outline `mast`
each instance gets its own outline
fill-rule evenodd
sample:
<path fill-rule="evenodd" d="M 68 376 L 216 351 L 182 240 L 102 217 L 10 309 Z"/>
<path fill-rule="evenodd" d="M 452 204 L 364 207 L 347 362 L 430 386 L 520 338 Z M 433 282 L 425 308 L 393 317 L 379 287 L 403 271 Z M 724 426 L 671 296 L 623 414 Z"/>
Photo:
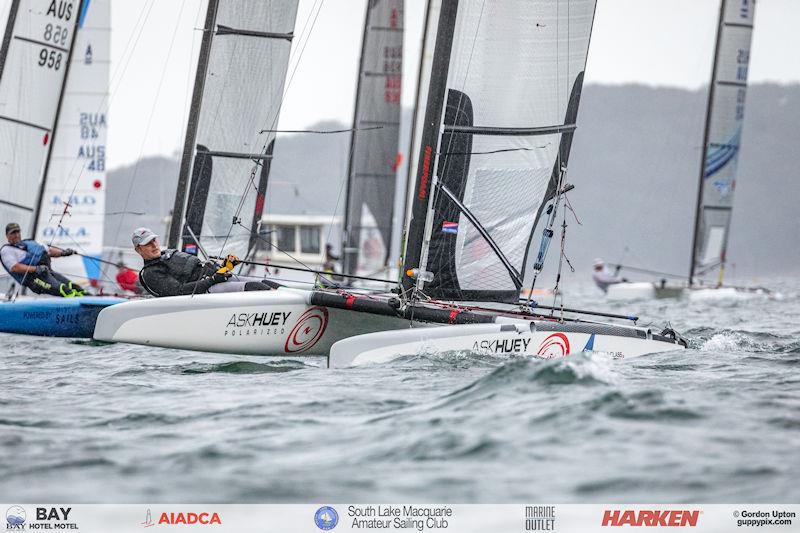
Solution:
<path fill-rule="evenodd" d="M 419 269 L 421 264 L 423 241 L 428 214 L 433 203 L 432 198 L 435 194 L 433 183 L 437 157 L 433 150 L 438 151 L 439 141 L 439 131 L 444 109 L 446 88 L 450 64 L 450 59 L 459 0 L 442 1 L 439 15 L 428 92 L 428 97 L 423 128 L 420 138 L 420 148 L 415 189 L 417 192 L 412 205 L 408 226 L 401 283 L 403 292 L 409 292 L 416 286 L 416 280 L 406 274 L 412 269 Z"/>
<path fill-rule="evenodd" d="M 410 158 L 414 152 L 418 119 L 416 112 L 421 103 L 421 93 L 425 68 L 426 39 L 433 6 L 433 2 L 439 0 L 428 0 L 422 33 L 415 100 L 409 139 L 408 157 Z M 406 238 L 406 229 L 408 224 L 410 195 L 414 176 L 414 168 L 408 160 L 404 192 L 404 200 L 402 206 L 402 221 L 401 230 L 403 234 L 403 242 Z M 400 254 L 404 255 L 404 247 L 401 242 Z M 404 261 L 401 256 L 401 263 Z"/>
<path fill-rule="evenodd" d="M 77 13 L 75 13 L 75 20 L 73 25 L 70 48 L 66 54 L 66 62 L 64 74 L 59 95 L 54 124 L 49 140 L 47 154 L 45 159 L 44 168 L 40 180 L 40 186 L 34 208 L 32 220 L 31 238 L 35 239 L 38 227 L 38 222 L 41 212 L 43 196 L 46 186 L 46 179 L 49 170 L 53 148 L 58 128 L 59 119 L 63 102 L 65 89 L 68 81 L 74 47 L 78 31 L 80 19 L 83 12 L 85 0 L 79 0 Z"/>
<path fill-rule="evenodd" d="M 186 196 L 194 155 L 195 145 L 199 120 L 199 115 L 203 97 L 203 90 L 206 78 L 219 0 L 209 0 L 200 51 L 188 121 L 185 141 L 182 156 L 167 244 L 168 248 L 179 248 L 185 210 Z"/>
<path fill-rule="evenodd" d="M 365 55 L 369 30 L 372 2 L 368 0 L 366 4 L 365 16 L 358 70 L 358 83 L 356 89 L 353 121 L 349 152 L 347 178 L 345 195 L 344 222 L 341 246 L 342 267 L 344 272 L 350 274 L 355 273 L 358 251 L 354 254 L 350 249 L 351 233 L 356 228 L 351 228 L 351 209 L 354 175 L 354 156 L 356 144 L 357 130 L 359 122 L 359 107 L 363 78 Z"/>
<path fill-rule="evenodd" d="M 396 194 L 397 170 L 401 100 L 403 41 L 403 16 L 404 0 L 371 0 L 367 5 L 363 35 L 349 156 L 344 230 L 342 234 L 343 271 L 353 275 L 360 267 L 378 271 L 388 264 L 393 238 L 394 199 Z"/>
<path fill-rule="evenodd" d="M 13 0 L 9 10 L 9 15 L 4 35 L 0 49 L 0 78 L 1 80 L 4 70 L 7 56 L 13 33 L 19 6 L 21 0 Z"/>
<path fill-rule="evenodd" d="M 700 227 L 699 227 L 701 215 L 703 198 L 705 167 L 705 160 L 708 147 L 710 131 L 711 110 L 715 91 L 717 66 L 719 57 L 720 45 L 724 20 L 725 0 L 721 0 L 720 5 L 718 23 L 715 42 L 714 60 L 712 64 L 712 73 L 707 102 L 702 147 L 702 152 L 699 173 L 694 223 L 690 265 L 688 281 L 690 286 L 693 286 L 694 278 Z"/>

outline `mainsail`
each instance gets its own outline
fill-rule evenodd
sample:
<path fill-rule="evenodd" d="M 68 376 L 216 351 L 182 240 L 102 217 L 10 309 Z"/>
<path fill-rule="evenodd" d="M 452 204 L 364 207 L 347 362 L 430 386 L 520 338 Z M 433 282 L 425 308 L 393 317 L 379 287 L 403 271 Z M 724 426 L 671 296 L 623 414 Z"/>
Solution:
<path fill-rule="evenodd" d="M 298 0 L 209 0 L 201 48 L 168 243 L 171 248 L 181 245 L 189 251 L 196 249 L 195 235 L 208 254 L 230 253 L 245 258 L 252 247 L 263 207 L 276 124 L 283 92 L 297 9 Z"/>
<path fill-rule="evenodd" d="M 79 22 L 80 0 L 14 0 L 10 6 L 9 17 L 0 52 L 0 220 L 3 225 L 12 221 L 20 223 L 25 237 L 34 237 L 34 225 L 42 194 L 43 177 L 48 156 L 52 148 L 62 95 L 71 61 L 71 55 Z"/>
<path fill-rule="evenodd" d="M 695 277 L 716 268 L 720 268 L 719 280 L 721 284 L 724 269 L 737 171 L 737 164 L 742 132 L 749 60 L 755 8 L 755 0 L 722 0 L 717 37 L 715 56 L 709 95 L 703 145 L 704 156 L 701 163 L 698 196 L 689 280 L 693 282 Z"/>
<path fill-rule="evenodd" d="M 399 159 L 398 151 L 403 43 L 403 0 L 368 0 L 367 5 L 350 153 L 343 239 L 343 271 L 348 274 L 378 270 L 387 264 L 391 247 L 396 175 Z"/>
<path fill-rule="evenodd" d="M 543 254 L 533 258 L 531 248 L 539 249 L 539 241 L 534 239 L 536 229 L 558 192 L 565 171 L 576 120 L 596 0 L 514 0 L 499 2 L 476 0 L 442 1 L 437 13 L 429 13 L 429 43 L 435 42 L 433 61 L 425 78 L 429 79 L 420 136 L 415 140 L 416 175 L 404 260 L 403 290 L 418 288 L 428 296 L 441 299 L 516 302 L 527 273 L 540 270 Z M 544 227 L 546 239 L 553 235 Z"/>
<path fill-rule="evenodd" d="M 92 259 L 102 256 L 106 182 L 106 143 L 110 53 L 110 0 L 90 0 L 83 3 L 78 20 L 79 29 L 76 39 L 68 78 L 58 119 L 58 133 L 54 138 L 45 176 L 45 184 L 36 229 L 36 240 L 62 248 L 72 248 L 84 254 L 59 260 L 59 271 L 90 280 L 100 279 L 100 262 Z"/>

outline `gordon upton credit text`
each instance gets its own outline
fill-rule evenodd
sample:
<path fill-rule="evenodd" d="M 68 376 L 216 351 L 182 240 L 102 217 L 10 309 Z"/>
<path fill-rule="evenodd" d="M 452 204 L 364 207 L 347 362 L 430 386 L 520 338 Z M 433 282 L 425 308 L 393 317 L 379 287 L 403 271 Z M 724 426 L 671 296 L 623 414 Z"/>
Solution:
<path fill-rule="evenodd" d="M 355 529 L 367 528 L 386 529 L 413 529 L 421 532 L 427 529 L 446 529 L 449 524 L 449 519 L 453 517 L 453 510 L 448 506 L 424 506 L 404 505 L 400 506 L 388 505 L 349 505 L 347 511 L 348 515 L 352 520 L 351 527 Z"/>

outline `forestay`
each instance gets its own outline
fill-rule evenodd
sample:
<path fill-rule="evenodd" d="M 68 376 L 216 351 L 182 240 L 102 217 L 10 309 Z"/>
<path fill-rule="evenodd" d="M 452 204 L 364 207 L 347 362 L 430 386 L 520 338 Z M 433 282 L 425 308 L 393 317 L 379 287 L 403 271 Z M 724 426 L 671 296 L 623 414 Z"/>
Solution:
<path fill-rule="evenodd" d="M 73 248 L 85 255 L 59 259 L 59 270 L 77 278 L 100 279 L 100 262 L 92 259 L 102 256 L 106 184 L 106 145 L 110 51 L 110 0 L 91 0 L 83 3 L 78 21 L 79 29 L 76 39 L 67 82 L 58 119 L 58 133 L 54 136 L 50 158 L 46 166 L 44 193 L 36 227 L 36 240 L 63 248 Z"/>
<path fill-rule="evenodd" d="M 704 157 L 701 164 L 697 207 L 690 273 L 690 281 L 716 267 L 724 267 L 730 225 L 743 123 L 748 69 L 755 8 L 755 0 L 722 0 L 714 63 L 708 103 L 706 125 L 704 135 Z M 723 273 L 720 269 L 720 282 Z"/>
<path fill-rule="evenodd" d="M 257 226 L 262 213 L 274 138 L 276 125 L 284 86 L 297 9 L 297 0 L 250 1 L 246 0 L 211 0 L 209 4 L 181 166 L 169 243 L 177 247 L 179 238 L 188 250 L 196 250 L 193 232 L 209 254 L 231 253 L 244 258 L 255 243 Z"/>
<path fill-rule="evenodd" d="M 14 220 L 22 226 L 23 236 L 30 237 L 34 236 L 33 226 L 41 189 L 44 168 L 53 139 L 60 99 L 69 66 L 80 6 L 80 0 L 14 0 L 10 5 L 9 17 L 0 52 L 0 220 L 4 224 Z"/>
<path fill-rule="evenodd" d="M 403 43 L 403 0 L 369 0 L 367 5 L 350 152 L 345 217 L 343 252 L 343 270 L 349 274 L 375 272 L 387 264 L 392 238 L 393 209 L 395 196 L 396 171 L 400 161 L 398 151 Z"/>
<path fill-rule="evenodd" d="M 405 255 L 403 284 L 405 291 L 415 287 L 431 297 L 452 300 L 517 301 L 527 269 L 540 269 L 543 257 L 537 257 L 540 239 L 536 227 L 555 196 L 565 171 L 576 120 L 595 7 L 595 0 L 512 0 L 501 2 L 462 0 L 442 3 L 437 18 L 430 19 L 428 42 L 436 42 L 430 68 L 424 119 L 416 147 L 416 186 L 413 195 Z M 434 274 L 431 282 L 408 275 L 411 268 Z"/>

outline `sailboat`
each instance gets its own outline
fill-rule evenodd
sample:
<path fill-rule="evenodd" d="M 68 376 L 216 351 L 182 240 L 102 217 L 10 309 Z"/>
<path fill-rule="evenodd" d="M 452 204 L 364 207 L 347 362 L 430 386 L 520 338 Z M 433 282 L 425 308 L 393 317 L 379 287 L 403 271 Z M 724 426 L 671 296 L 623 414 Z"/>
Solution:
<path fill-rule="evenodd" d="M 297 1 L 274 4 L 268 11 L 261 3 L 225 2 L 227 12 L 218 11 L 218 1 L 209 5 L 176 200 L 168 246 L 217 255 L 222 251 L 245 257 L 259 243 L 258 224 L 262 214 L 276 132 L 264 130 L 264 124 L 275 124 L 286 75 Z M 353 334 L 404 326 L 406 322 L 396 317 L 375 316 L 364 325 L 351 313 L 331 311 L 310 301 L 314 291 L 286 287 L 265 293 L 207 294 L 134 302 L 115 313 L 102 314 L 95 332 L 95 339 L 214 351 L 257 354 L 282 353 L 326 354 L 332 343 Z M 403 7 L 402 0 L 368 1 L 352 149 L 350 165 L 348 205 L 350 236 L 358 253 L 364 222 L 380 216 L 380 247 L 388 249 L 391 242 L 392 201 L 385 202 L 393 189 L 399 115 L 399 81 Z M 251 79 L 252 64 L 229 64 L 225 51 L 237 46 L 232 40 L 268 48 L 270 56 L 258 55 L 264 63 L 257 71 L 263 80 Z M 241 132 L 240 138 L 207 138 L 221 129 Z M 241 77 L 246 87 L 227 86 L 217 70 L 229 77 Z M 346 268 L 357 270 L 359 259 L 348 250 Z M 230 100 L 238 106 L 221 115 L 215 110 Z M 208 95 L 208 80 L 228 88 Z M 368 186 L 379 182 L 379 196 Z M 384 263 L 387 252 L 381 249 L 379 262 Z M 247 183 L 258 185 L 243 195 Z M 232 215 L 240 222 L 231 226 Z M 381 165 L 388 156 L 390 165 Z M 227 128 L 219 128 L 223 119 Z"/>
<path fill-rule="evenodd" d="M 631 319 L 635 317 L 560 308 L 557 314 L 518 297 L 526 280 L 532 287 L 543 267 L 564 192 L 570 188 L 564 177 L 576 119 L 595 5 L 595 0 L 521 1 L 490 2 L 430 2 L 424 47 L 433 53 L 421 74 L 415 131 L 414 185 L 407 217 L 403 275 L 393 293 L 383 294 L 344 288 L 304 290 L 284 288 L 267 292 L 198 295 L 129 303 L 103 310 L 94 335 L 96 339 L 212 351 L 268 355 L 329 355 L 330 367 L 388 359 L 415 347 L 441 343 L 450 349 L 489 350 L 497 353 L 542 356 L 566 355 L 580 350 L 602 352 L 618 359 L 684 348 L 685 340 L 668 328 L 660 332 L 633 325 L 598 323 L 597 316 Z M 581 312 L 581 319 L 563 316 Z M 351 346 L 350 353 L 336 346 Z"/>
<path fill-rule="evenodd" d="M 732 211 L 742 134 L 749 62 L 756 3 L 752 0 L 721 0 L 713 66 L 709 91 L 703 140 L 703 154 L 700 165 L 691 258 L 687 283 L 688 294 L 693 298 L 743 297 L 768 293 L 764 288 L 731 287 L 723 285 Z M 614 284 L 608 287 L 608 299 L 618 299 L 676 297 L 687 293 L 680 287 L 643 282 Z M 701 277 L 717 270 L 717 280 L 712 283 L 702 281 Z M 634 272 L 639 269 L 624 267 Z"/>
<path fill-rule="evenodd" d="M 104 211 L 106 118 L 104 109 L 109 77 L 110 0 L 48 0 L 14 0 L 10 6 L 9 17 L 0 52 L 0 135 L 4 140 L 0 147 L 0 220 L 18 222 L 28 236 L 60 248 L 76 248 L 82 254 L 58 260 L 56 269 L 77 280 L 99 280 L 99 256 L 102 250 L 102 224 Z M 0 331 L 36 335 L 75 337 L 91 337 L 97 315 L 102 308 L 125 300 L 117 298 L 75 298 L 15 297 L 0 304 Z"/>

